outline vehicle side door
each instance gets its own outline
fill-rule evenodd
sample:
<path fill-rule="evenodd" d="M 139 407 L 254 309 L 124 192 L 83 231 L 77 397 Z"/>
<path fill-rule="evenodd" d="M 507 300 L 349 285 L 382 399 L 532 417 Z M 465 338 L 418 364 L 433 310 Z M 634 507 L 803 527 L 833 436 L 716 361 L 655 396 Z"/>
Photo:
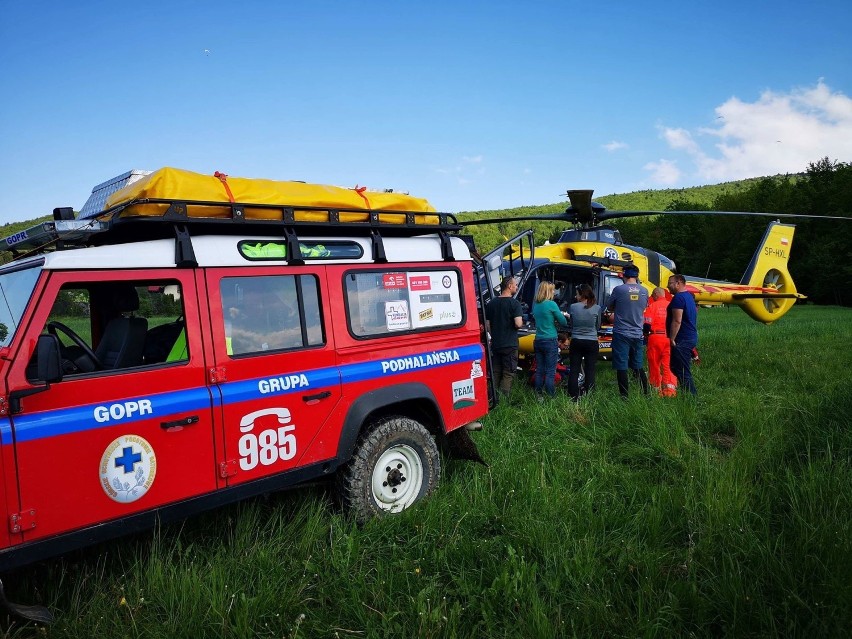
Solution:
<path fill-rule="evenodd" d="M 10 429 L 14 439 L 21 512 L 30 515 L 17 541 L 29 541 L 114 520 L 213 491 L 217 488 L 211 396 L 207 383 L 205 355 L 207 330 L 202 321 L 192 270 L 165 269 L 140 271 L 51 272 L 6 380 L 10 394 Z M 39 335 L 54 335 L 61 345 L 62 378 L 46 386 L 37 376 L 35 350 Z M 168 332 L 157 328 L 173 322 Z"/>
<path fill-rule="evenodd" d="M 325 284 L 325 266 L 300 267 L 262 266 L 245 268 L 207 269 L 206 274 L 212 322 L 214 365 L 221 394 L 224 436 L 224 472 L 230 486 L 309 465 L 336 456 L 336 443 L 319 435 L 341 397 L 340 377 L 331 332 L 326 328 L 329 293 Z"/>

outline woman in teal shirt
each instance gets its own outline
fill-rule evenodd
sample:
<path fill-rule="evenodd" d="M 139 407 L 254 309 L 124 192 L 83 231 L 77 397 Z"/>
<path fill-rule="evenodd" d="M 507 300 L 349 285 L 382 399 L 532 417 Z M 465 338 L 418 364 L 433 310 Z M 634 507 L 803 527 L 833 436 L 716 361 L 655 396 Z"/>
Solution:
<path fill-rule="evenodd" d="M 558 357 L 557 327 L 567 328 L 566 314 L 562 312 L 553 300 L 555 289 L 554 283 L 547 281 L 542 281 L 537 290 L 533 312 L 536 328 L 536 334 L 534 344 L 534 350 L 536 361 L 536 369 L 534 382 L 535 392 L 541 397 L 542 387 L 551 398 L 555 395 L 555 376 Z"/>

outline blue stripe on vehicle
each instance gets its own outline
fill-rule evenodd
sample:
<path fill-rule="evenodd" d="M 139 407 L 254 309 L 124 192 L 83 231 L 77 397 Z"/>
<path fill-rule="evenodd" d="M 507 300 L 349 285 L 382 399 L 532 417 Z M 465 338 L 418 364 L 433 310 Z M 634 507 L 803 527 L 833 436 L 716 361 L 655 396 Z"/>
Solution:
<path fill-rule="evenodd" d="M 220 386 L 224 405 L 252 400 L 268 396 L 293 393 L 325 388 L 331 386 L 338 386 L 340 382 L 340 375 L 336 366 L 297 373 L 282 374 L 278 376 L 271 375 L 244 381 L 224 383 Z"/>
<path fill-rule="evenodd" d="M 0 418 L 0 445 L 10 444 L 12 440 L 11 424 L 9 418 Z"/>
<path fill-rule="evenodd" d="M 208 410 L 213 406 L 229 405 L 280 394 L 288 394 L 338 386 L 342 384 L 373 379 L 382 379 L 419 370 L 432 370 L 445 366 L 474 361 L 483 358 L 483 349 L 479 344 L 455 348 L 441 349 L 411 355 L 392 357 L 338 367 L 329 367 L 294 373 L 284 373 L 235 382 L 227 382 L 215 387 L 204 387 L 88 404 L 52 411 L 18 415 L 14 417 L 15 433 L 18 443 L 101 428 L 135 423 L 142 420 L 163 419 L 178 413 Z M 97 408 L 150 400 L 152 412 L 102 421 L 95 419 L 95 412 Z M 0 419 L 0 442 L 7 445 L 13 440 L 9 419 Z"/>
<path fill-rule="evenodd" d="M 441 349 L 410 355 L 385 358 L 373 361 L 347 365 L 341 367 L 341 375 L 343 383 L 385 378 L 391 376 L 408 373 L 415 370 L 428 370 L 464 362 L 470 362 L 483 358 L 483 348 L 479 345 L 469 345 L 464 347 Z"/>
<path fill-rule="evenodd" d="M 193 411 L 211 410 L 211 397 L 207 386 L 178 391 L 82 405 L 53 411 L 16 415 L 14 419 L 16 439 L 20 442 L 107 427 L 130 424 L 145 420 L 166 418 L 177 413 Z M 97 421 L 95 417 L 95 409 L 131 402 L 139 402 L 149 401 L 151 405 L 151 412 L 142 414 L 138 411 L 133 415 L 117 419 L 110 418 L 104 421 Z"/>

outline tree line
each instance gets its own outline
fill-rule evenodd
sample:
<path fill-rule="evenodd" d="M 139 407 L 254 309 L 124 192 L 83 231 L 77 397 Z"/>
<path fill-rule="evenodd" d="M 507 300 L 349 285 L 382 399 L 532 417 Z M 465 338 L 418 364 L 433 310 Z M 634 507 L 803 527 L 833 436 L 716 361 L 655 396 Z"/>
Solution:
<path fill-rule="evenodd" d="M 796 231 L 791 253 L 789 269 L 799 291 L 808 296 L 808 301 L 820 304 L 852 305 L 852 296 L 844 285 L 852 279 L 852 164 L 824 158 L 809 165 L 804 173 L 751 179 L 684 189 L 663 189 L 605 196 L 595 199 L 610 209 L 678 211 L 691 210 L 793 213 L 844 217 L 851 220 L 794 220 Z M 767 219 L 721 216 L 709 214 L 705 216 L 657 216 L 611 220 L 610 224 L 620 230 L 626 243 L 655 250 L 674 260 L 680 273 L 723 280 L 739 281 L 767 226 Z M 478 248 L 483 253 L 528 228 L 533 228 L 538 242 L 555 241 L 566 227 L 566 223 L 558 221 L 524 221 L 469 227 Z M 567 202 L 537 206 L 459 213 L 459 220 L 561 213 L 567 206 Z M 4 237 L 51 218 L 47 217 L 6 225 L 2 228 Z M 10 260 L 10 253 L 0 253 L 0 264 Z"/>
<path fill-rule="evenodd" d="M 808 296 L 808 301 L 820 304 L 852 305 L 852 296 L 845 286 L 852 274 L 852 165 L 824 159 L 809 165 L 804 175 L 759 179 L 743 190 L 719 195 L 709 206 L 686 199 L 675 199 L 666 210 L 705 210 L 784 213 L 841 217 L 845 220 L 823 220 L 797 219 L 787 220 L 796 226 L 788 268 L 799 292 Z M 653 220 L 631 219 L 619 221 L 618 227 L 631 244 L 653 248 L 674 260 L 680 272 L 691 275 L 733 281 L 739 281 L 767 227 L 767 218 L 709 215 L 692 216 L 660 216 Z"/>
<path fill-rule="evenodd" d="M 852 275 L 852 164 L 824 159 L 808 165 L 806 173 L 759 178 L 689 189 L 648 191 L 594 198 L 610 210 L 708 211 L 708 215 L 664 215 L 608 220 L 607 224 L 618 228 L 625 243 L 652 249 L 674 260 L 679 272 L 692 276 L 739 282 L 767 227 L 769 219 L 714 215 L 710 211 L 763 212 L 847 217 L 843 220 L 787 219 L 796 226 L 789 265 L 789 269 L 798 290 L 808 297 L 808 302 L 852 306 L 852 295 L 845 288 Z M 533 228 L 538 243 L 556 240 L 566 227 L 566 222 L 534 221 L 508 222 L 469 227 L 478 248 L 483 253 L 528 228 Z M 460 214 L 460 220 L 490 217 L 503 217 L 560 213 L 565 210 L 567 203 Z"/>

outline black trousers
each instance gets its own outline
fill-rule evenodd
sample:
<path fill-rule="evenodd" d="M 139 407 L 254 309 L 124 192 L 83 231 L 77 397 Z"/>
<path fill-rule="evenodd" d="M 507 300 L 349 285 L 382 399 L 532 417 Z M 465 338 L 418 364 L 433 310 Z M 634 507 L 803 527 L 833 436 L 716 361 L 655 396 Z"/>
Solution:
<path fill-rule="evenodd" d="M 596 367 L 598 356 L 599 345 L 597 340 L 572 339 L 569 352 L 570 370 L 568 384 L 568 390 L 572 399 L 578 399 L 580 394 L 579 381 L 579 375 L 582 367 L 585 377 L 584 387 L 586 392 L 590 392 L 595 386 Z"/>

